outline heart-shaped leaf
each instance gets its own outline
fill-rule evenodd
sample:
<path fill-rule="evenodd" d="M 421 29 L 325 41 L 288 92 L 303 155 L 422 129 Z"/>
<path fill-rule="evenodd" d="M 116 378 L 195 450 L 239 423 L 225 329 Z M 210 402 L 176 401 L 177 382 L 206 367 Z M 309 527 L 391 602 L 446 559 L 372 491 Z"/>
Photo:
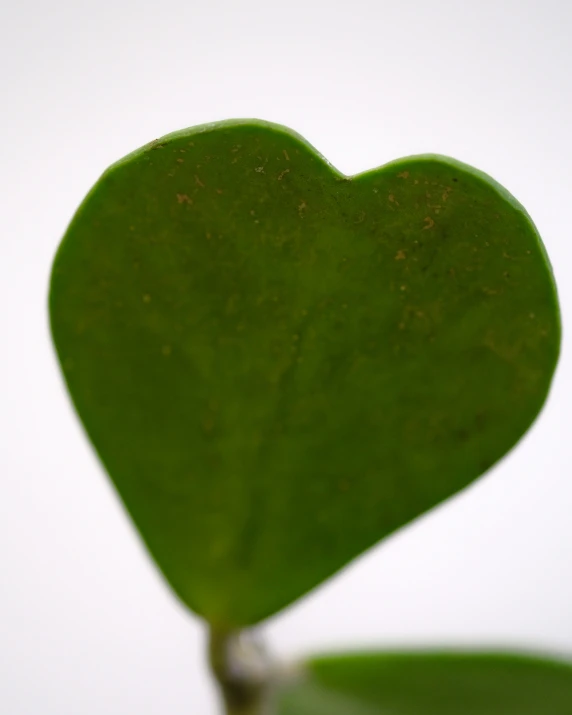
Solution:
<path fill-rule="evenodd" d="M 503 456 L 530 426 L 545 400 L 558 355 L 559 323 L 554 282 L 539 236 L 525 211 L 507 192 L 483 174 L 450 159 L 434 156 L 411 157 L 352 178 L 341 175 L 301 138 L 285 128 L 256 121 L 233 121 L 182 131 L 144 147 L 107 170 L 79 208 L 61 244 L 54 263 L 50 295 L 51 329 L 68 388 L 89 436 L 157 564 L 182 601 L 220 628 L 254 623 L 292 602 L 373 544 L 470 483 Z"/>
<path fill-rule="evenodd" d="M 544 660 L 527 656 L 496 653 L 377 653 L 333 656 L 318 658 L 307 663 L 305 678 L 285 689 L 278 697 L 277 715 L 569 715 L 572 711 L 572 666 L 568 663 Z"/>

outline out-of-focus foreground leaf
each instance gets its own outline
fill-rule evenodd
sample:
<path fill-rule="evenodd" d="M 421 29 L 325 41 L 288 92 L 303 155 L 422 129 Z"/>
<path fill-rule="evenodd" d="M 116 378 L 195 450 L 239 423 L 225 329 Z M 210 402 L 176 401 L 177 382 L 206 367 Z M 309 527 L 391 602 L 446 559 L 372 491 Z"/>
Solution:
<path fill-rule="evenodd" d="M 570 715 L 572 711 L 572 665 L 518 655 L 474 653 L 381 653 L 323 657 L 308 661 L 305 679 L 283 691 L 278 701 L 277 715 Z"/>

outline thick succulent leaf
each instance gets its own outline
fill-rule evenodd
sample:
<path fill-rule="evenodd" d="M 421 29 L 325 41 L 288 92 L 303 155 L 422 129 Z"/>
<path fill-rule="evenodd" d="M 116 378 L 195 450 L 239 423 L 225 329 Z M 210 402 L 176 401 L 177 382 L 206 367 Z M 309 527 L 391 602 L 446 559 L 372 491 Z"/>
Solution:
<path fill-rule="evenodd" d="M 554 282 L 539 236 L 524 209 L 489 177 L 453 160 L 433 155 L 407 158 L 355 177 L 342 176 L 299 136 L 285 128 L 256 121 L 235 121 L 181 131 L 140 149 L 106 171 L 77 211 L 54 260 L 50 298 L 52 333 L 67 385 L 85 429 L 156 562 L 181 600 L 220 628 L 254 623 L 289 604 L 376 542 L 469 484 L 510 450 L 528 428 L 544 403 L 557 358 L 560 332 Z"/>
<path fill-rule="evenodd" d="M 494 653 L 382 653 L 324 657 L 308 662 L 304 679 L 283 690 L 279 695 L 276 710 L 277 715 L 570 715 L 572 711 L 572 665 L 565 663 L 518 655 Z"/>

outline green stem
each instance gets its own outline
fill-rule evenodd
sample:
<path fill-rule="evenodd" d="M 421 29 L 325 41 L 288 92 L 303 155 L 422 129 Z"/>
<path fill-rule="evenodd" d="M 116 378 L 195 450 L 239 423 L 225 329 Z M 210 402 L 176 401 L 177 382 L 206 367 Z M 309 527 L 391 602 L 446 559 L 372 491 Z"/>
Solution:
<path fill-rule="evenodd" d="M 220 689 L 225 709 L 225 715 L 269 715 L 270 667 L 267 655 L 260 645 L 245 632 L 220 630 L 211 627 L 209 642 L 209 658 L 211 669 Z"/>

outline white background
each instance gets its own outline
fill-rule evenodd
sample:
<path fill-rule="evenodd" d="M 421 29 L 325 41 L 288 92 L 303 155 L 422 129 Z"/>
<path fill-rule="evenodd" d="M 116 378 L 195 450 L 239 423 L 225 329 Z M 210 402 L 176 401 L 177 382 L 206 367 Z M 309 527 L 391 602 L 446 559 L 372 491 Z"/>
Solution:
<path fill-rule="evenodd" d="M 266 626 L 275 651 L 290 656 L 333 645 L 496 644 L 572 654 L 572 362 L 568 330 L 572 313 L 572 3 L 567 0 L 416 0 L 288 1 L 149 0 L 4 0 L 0 15 L 0 711 L 6 715 L 214 715 L 217 703 L 203 661 L 202 625 L 176 602 L 151 565 L 72 413 L 51 348 L 47 326 L 46 295 L 51 258 L 73 212 L 106 165 L 143 144 L 172 130 L 225 118 L 256 117 L 282 123 L 298 131 L 345 174 L 357 173 L 410 153 L 435 152 L 453 156 L 493 175 L 527 207 L 545 240 L 559 284 L 565 331 L 562 359 L 547 407 L 529 435 L 507 459 L 477 484 L 359 560 L 346 571 Z"/>

